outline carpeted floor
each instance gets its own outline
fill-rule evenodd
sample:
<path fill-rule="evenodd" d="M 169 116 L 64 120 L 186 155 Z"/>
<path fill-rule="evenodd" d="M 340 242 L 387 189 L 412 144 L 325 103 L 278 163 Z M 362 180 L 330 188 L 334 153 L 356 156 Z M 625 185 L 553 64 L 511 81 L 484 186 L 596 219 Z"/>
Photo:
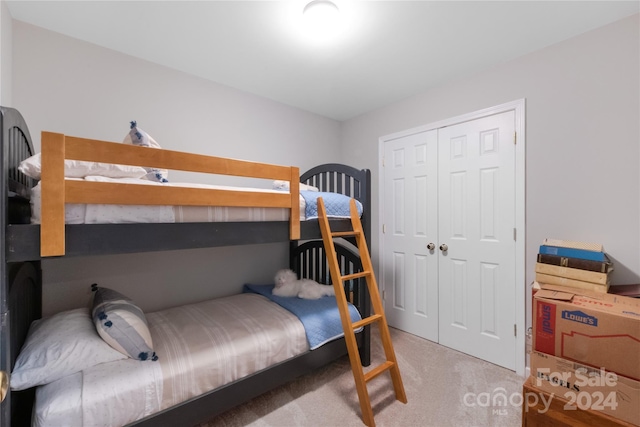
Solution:
<path fill-rule="evenodd" d="M 406 405 L 396 400 L 389 374 L 384 374 L 368 383 L 368 389 L 377 426 L 429 427 L 464 426 L 521 426 L 521 410 L 519 406 L 523 379 L 511 371 L 392 328 L 391 333 L 408 401 Z M 197 427 L 235 427 L 244 426 L 267 427 L 308 426 L 345 427 L 363 427 L 357 394 L 348 358 L 344 357 L 330 365 L 265 394 L 202 424 Z M 377 331 L 372 331 L 372 367 L 384 362 L 384 354 L 379 342 Z"/>

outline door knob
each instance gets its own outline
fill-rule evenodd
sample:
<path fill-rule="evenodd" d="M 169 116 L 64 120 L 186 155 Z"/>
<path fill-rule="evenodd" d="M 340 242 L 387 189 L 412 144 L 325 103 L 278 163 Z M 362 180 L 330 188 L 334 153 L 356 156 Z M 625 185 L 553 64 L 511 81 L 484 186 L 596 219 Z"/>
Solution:
<path fill-rule="evenodd" d="M 445 244 L 441 244 L 439 248 L 442 252 L 446 252 L 448 250 L 448 246 Z"/>
<path fill-rule="evenodd" d="M 432 250 L 435 248 L 435 244 L 434 243 L 430 243 L 428 244 L 427 245 L 427 249 Z"/>
<path fill-rule="evenodd" d="M 0 402 L 4 401 L 5 398 L 7 394 L 9 386 L 9 375 L 4 371 L 0 371 Z"/>

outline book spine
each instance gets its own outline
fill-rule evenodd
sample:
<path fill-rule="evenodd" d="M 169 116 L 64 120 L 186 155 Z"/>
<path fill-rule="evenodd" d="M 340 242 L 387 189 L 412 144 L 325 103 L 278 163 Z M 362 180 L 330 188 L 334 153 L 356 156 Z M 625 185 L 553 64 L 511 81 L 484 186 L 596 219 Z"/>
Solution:
<path fill-rule="evenodd" d="M 560 247 L 544 245 L 540 245 L 539 253 L 564 256 L 568 257 L 592 260 L 595 261 L 609 261 L 604 252 L 592 251 L 581 249 Z"/>
<path fill-rule="evenodd" d="M 608 282 L 608 274 L 597 272 L 566 267 L 541 263 L 536 263 L 535 272 L 545 274 L 572 279 L 604 285 Z"/>
<path fill-rule="evenodd" d="M 594 243 L 582 242 L 566 240 L 545 238 L 543 245 L 570 248 L 581 249 L 600 252 L 604 252 L 603 244 Z"/>
<path fill-rule="evenodd" d="M 549 284 L 569 287 L 600 292 L 607 293 L 609 287 L 608 283 L 604 285 L 588 282 L 562 277 L 539 273 L 536 273 L 536 281 Z"/>
<path fill-rule="evenodd" d="M 605 262 L 586 260 L 577 258 L 563 257 L 558 255 L 542 254 L 539 253 L 536 260 L 541 263 L 572 268 L 605 273 L 610 273 L 613 269 L 613 265 L 609 262 Z"/>

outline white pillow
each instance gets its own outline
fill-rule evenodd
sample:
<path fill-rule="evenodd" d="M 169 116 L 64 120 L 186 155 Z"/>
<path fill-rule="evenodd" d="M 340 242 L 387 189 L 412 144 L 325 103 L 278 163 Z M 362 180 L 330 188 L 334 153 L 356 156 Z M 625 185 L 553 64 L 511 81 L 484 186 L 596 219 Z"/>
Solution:
<path fill-rule="evenodd" d="M 112 348 L 101 339 L 96 330 L 87 308 L 82 308 L 59 313 L 47 318 L 34 321 L 29 330 L 26 340 L 16 361 L 10 380 L 12 390 L 21 390 L 40 385 L 47 384 L 95 365 L 127 358 Z"/>
<path fill-rule="evenodd" d="M 285 191 L 289 191 L 290 183 L 289 181 L 279 180 L 275 180 L 273 183 L 273 187 L 271 187 L 275 190 Z M 310 191 L 319 192 L 319 188 L 301 183 L 299 185 L 299 190 L 302 191 Z"/>
<path fill-rule="evenodd" d="M 96 175 L 114 178 L 141 178 L 148 173 L 144 168 L 137 166 L 122 165 L 74 160 L 65 159 L 65 177 L 70 178 L 82 178 L 92 175 Z M 40 180 L 41 176 L 41 153 L 38 153 L 21 162 L 18 168 L 20 172 L 34 179 Z"/>
<path fill-rule="evenodd" d="M 123 143 L 146 147 L 161 149 L 161 146 L 146 132 L 137 126 L 137 121 L 130 121 L 130 130 L 124 138 Z M 168 182 L 168 170 L 150 167 L 146 167 L 146 174 L 144 178 L 152 181 L 161 182 Z"/>

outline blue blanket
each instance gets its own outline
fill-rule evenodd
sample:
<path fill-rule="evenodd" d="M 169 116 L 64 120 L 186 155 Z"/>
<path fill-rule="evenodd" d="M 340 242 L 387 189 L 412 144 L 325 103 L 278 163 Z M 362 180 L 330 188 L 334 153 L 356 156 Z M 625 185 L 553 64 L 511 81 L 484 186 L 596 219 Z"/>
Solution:
<path fill-rule="evenodd" d="M 305 216 L 306 220 L 318 218 L 317 198 L 322 196 L 325 206 L 326 212 L 328 217 L 339 218 L 350 218 L 350 202 L 351 198 L 345 195 L 337 193 L 329 192 L 300 191 L 301 196 L 305 199 Z M 360 202 L 356 200 L 356 204 L 360 217 L 362 214 L 363 208 Z"/>
<path fill-rule="evenodd" d="M 304 326 L 311 351 L 328 342 L 344 335 L 340 316 L 335 297 L 331 296 L 327 296 L 316 300 L 308 300 L 295 297 L 281 297 L 272 295 L 272 290 L 275 285 L 258 285 L 244 284 L 243 293 L 253 292 L 264 296 L 296 315 L 300 320 Z M 348 304 L 352 322 L 360 320 L 361 316 L 357 309 L 352 304 Z"/>

